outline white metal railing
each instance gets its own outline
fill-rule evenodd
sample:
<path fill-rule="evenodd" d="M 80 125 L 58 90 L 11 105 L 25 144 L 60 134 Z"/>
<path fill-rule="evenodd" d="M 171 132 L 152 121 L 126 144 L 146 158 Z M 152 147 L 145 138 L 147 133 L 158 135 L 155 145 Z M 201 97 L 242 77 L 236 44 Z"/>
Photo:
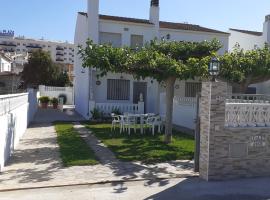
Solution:
<path fill-rule="evenodd" d="M 66 91 L 66 87 L 57 87 L 49 86 L 45 86 L 45 91 Z"/>
<path fill-rule="evenodd" d="M 225 126 L 230 127 L 270 127 L 270 103 L 226 103 L 225 118 Z"/>
<path fill-rule="evenodd" d="M 118 110 L 122 113 L 126 113 L 124 112 L 131 113 L 138 113 L 142 112 L 143 114 L 143 110 L 142 107 L 141 109 L 139 104 L 120 103 L 119 103 L 96 103 L 95 106 L 98 109 L 103 112 L 107 114 L 111 114 L 110 113 L 115 110 Z M 143 105 L 143 102 L 142 103 Z"/>
<path fill-rule="evenodd" d="M 175 96 L 174 98 L 174 102 L 178 104 L 178 105 L 187 106 L 192 106 L 192 107 L 196 105 L 196 98 L 192 97 L 187 97 Z"/>
<path fill-rule="evenodd" d="M 0 95 L 0 116 L 10 112 L 11 111 L 15 109 L 20 106 L 28 103 L 28 93 L 23 93 L 19 94 L 5 95 Z"/>
<path fill-rule="evenodd" d="M 270 101 L 270 95 L 256 94 L 232 94 L 228 96 L 226 102 L 229 103 L 269 103 Z"/>

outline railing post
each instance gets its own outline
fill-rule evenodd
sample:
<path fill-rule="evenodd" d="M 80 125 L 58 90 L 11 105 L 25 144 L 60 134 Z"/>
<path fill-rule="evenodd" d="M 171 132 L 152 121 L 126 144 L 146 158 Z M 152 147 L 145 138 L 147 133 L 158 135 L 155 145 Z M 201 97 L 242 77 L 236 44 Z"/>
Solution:
<path fill-rule="evenodd" d="M 145 113 L 144 106 L 144 102 L 143 101 L 139 101 L 138 104 L 138 114 L 144 114 Z"/>

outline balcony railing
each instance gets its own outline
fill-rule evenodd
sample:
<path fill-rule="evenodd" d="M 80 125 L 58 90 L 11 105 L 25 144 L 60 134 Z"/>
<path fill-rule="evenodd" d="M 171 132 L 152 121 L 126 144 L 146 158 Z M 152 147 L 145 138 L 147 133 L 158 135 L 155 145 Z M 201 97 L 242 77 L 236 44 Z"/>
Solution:
<path fill-rule="evenodd" d="M 56 47 L 56 50 L 60 51 L 64 51 L 64 48 L 62 47 Z"/>
<path fill-rule="evenodd" d="M 36 45 L 27 45 L 26 47 L 28 48 L 41 49 L 43 47 Z"/>
<path fill-rule="evenodd" d="M 9 46 L 16 47 L 16 44 L 11 43 L 7 43 L 3 42 L 4 43 L 0 43 L 1 46 Z"/>
<path fill-rule="evenodd" d="M 61 52 L 57 52 L 56 55 L 59 56 L 63 56 L 65 55 Z"/>
<path fill-rule="evenodd" d="M 63 62 L 64 60 L 65 59 L 56 58 L 56 61 L 59 62 Z"/>

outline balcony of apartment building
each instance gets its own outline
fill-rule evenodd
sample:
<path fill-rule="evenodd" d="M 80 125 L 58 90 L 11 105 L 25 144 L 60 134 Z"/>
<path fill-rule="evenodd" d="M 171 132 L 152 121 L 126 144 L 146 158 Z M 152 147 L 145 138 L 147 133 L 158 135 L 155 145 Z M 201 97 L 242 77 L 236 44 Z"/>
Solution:
<path fill-rule="evenodd" d="M 58 57 L 56 57 L 56 62 L 64 62 L 64 58 Z"/>
<path fill-rule="evenodd" d="M 42 46 L 41 46 L 37 44 L 30 44 L 26 45 L 27 48 L 32 49 L 42 49 Z"/>
<path fill-rule="evenodd" d="M 58 57 L 64 56 L 64 53 L 61 51 L 57 51 L 56 54 L 56 56 L 60 56 Z"/>
<path fill-rule="evenodd" d="M 56 49 L 58 51 L 64 51 L 64 48 L 60 46 L 57 46 Z"/>
<path fill-rule="evenodd" d="M 9 52 L 10 53 L 14 53 L 15 52 L 15 48 L 0 48 L 0 51 L 2 51 L 6 53 Z"/>
<path fill-rule="evenodd" d="M 17 45 L 15 43 L 9 42 L 0 42 L 0 46 L 12 47 L 16 47 Z"/>

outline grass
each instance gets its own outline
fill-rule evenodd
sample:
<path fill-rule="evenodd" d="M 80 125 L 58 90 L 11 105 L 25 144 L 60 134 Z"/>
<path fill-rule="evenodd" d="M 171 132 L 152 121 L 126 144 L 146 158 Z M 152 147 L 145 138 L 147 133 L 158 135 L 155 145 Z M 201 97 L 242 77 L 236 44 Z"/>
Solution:
<path fill-rule="evenodd" d="M 157 134 L 153 136 L 149 133 L 141 135 L 138 129 L 136 135 L 132 132 L 130 136 L 126 133 L 120 134 L 119 129 L 116 129 L 116 131 L 111 132 L 111 124 L 99 124 L 83 123 L 88 129 L 92 130 L 93 134 L 98 138 L 112 150 L 115 154 L 118 159 L 125 161 L 142 161 L 148 163 L 155 163 L 167 161 L 178 160 L 189 160 L 193 159 L 194 153 L 194 137 L 180 132 L 174 131 L 173 134 L 173 140 L 171 144 L 165 144 L 163 141 L 163 134 Z"/>
<path fill-rule="evenodd" d="M 79 135 L 74 129 L 72 124 L 68 123 L 55 123 L 55 127 L 57 134 L 57 141 L 59 145 L 60 149 L 61 158 L 65 167 L 76 166 L 93 165 L 98 164 L 98 162 L 95 155 L 93 151 Z"/>

